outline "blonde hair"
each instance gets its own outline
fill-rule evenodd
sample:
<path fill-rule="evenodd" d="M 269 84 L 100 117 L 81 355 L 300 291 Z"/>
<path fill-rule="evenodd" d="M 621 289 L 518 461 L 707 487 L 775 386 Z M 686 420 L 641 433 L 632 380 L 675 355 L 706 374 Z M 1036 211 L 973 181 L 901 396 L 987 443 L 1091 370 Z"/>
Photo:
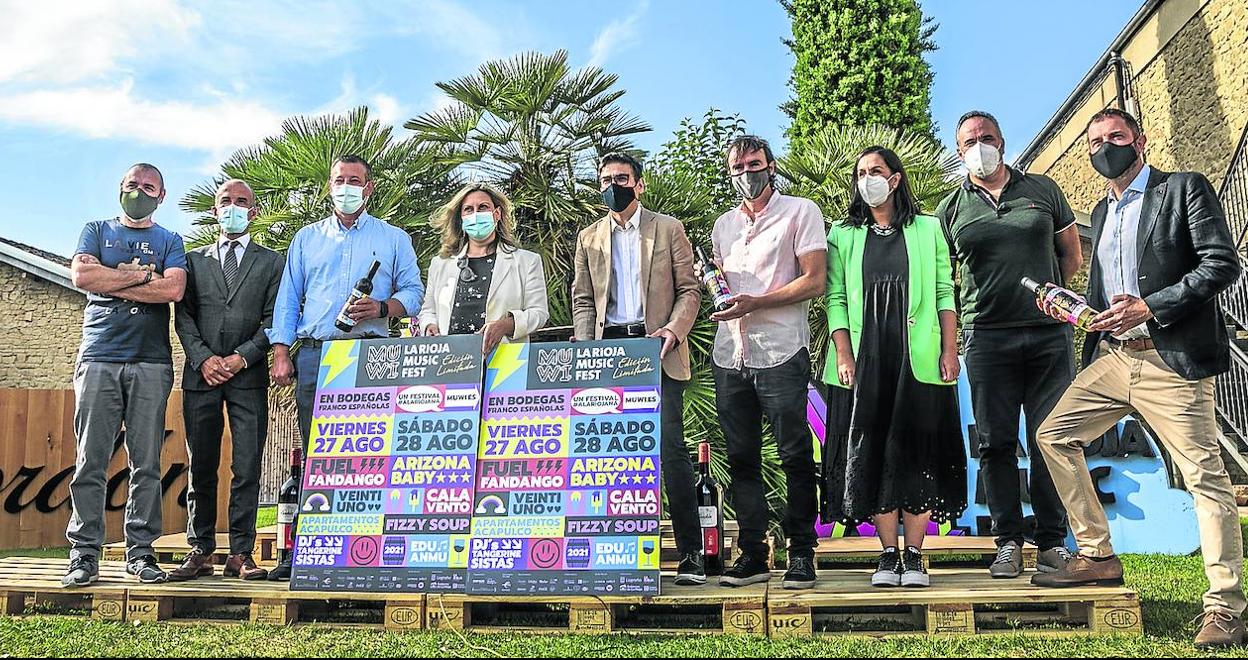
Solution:
<path fill-rule="evenodd" d="M 518 248 L 513 226 L 513 205 L 506 195 L 490 184 L 484 183 L 472 183 L 463 187 L 443 206 L 437 211 L 430 223 L 442 233 L 440 257 L 449 258 L 457 256 L 464 248 L 468 239 L 462 228 L 461 210 L 466 197 L 475 192 L 482 192 L 489 196 L 495 207 L 499 209 L 501 217 L 496 226 L 495 237 L 495 246 L 513 251 Z"/>

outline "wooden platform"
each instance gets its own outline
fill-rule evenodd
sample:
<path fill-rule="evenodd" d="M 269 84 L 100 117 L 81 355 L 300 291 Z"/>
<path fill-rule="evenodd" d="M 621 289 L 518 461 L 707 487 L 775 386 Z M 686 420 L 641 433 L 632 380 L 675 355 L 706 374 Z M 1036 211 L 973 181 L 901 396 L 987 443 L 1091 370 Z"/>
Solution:
<path fill-rule="evenodd" d="M 779 570 L 770 582 L 733 590 L 712 584 L 696 587 L 678 587 L 665 577 L 661 596 L 477 596 L 458 594 L 406 594 L 290 591 L 285 583 L 251 582 L 217 576 L 188 582 L 142 585 L 125 573 L 121 562 L 101 561 L 101 581 L 82 589 L 64 589 L 60 582 L 68 561 L 16 557 L 0 560 L 0 613 L 7 615 L 71 611 L 103 620 L 213 624 L 243 621 L 277 625 L 375 626 L 393 630 L 450 629 L 484 632 L 746 634 L 786 637 L 830 634 L 875 636 L 1016 633 L 1047 635 L 1143 633 L 1139 597 L 1127 588 L 1041 589 L 1029 586 L 1030 573 L 1016 580 L 993 580 L 981 569 L 937 569 L 932 572 L 933 588 L 922 590 L 874 589 L 869 586 L 870 569 L 822 571 L 815 590 L 784 591 Z"/>
<path fill-rule="evenodd" d="M 931 589 L 874 589 L 869 586 L 871 569 L 822 571 L 814 589 L 806 591 L 786 591 L 773 586 L 768 595 L 768 628 L 771 637 L 809 636 L 818 634 L 884 636 L 912 634 L 927 635 L 993 633 L 1014 633 L 1052 635 L 1093 634 L 1143 634 L 1139 599 L 1135 592 L 1121 587 L 1110 588 L 1044 589 L 1030 586 L 1030 572 L 1015 580 L 993 580 L 981 569 L 958 568 L 933 570 Z"/>
<path fill-rule="evenodd" d="M 159 563 L 179 563 L 191 550 L 184 533 L 162 535 L 153 545 Z M 257 529 L 256 540 L 256 554 L 255 558 L 257 562 L 276 562 L 276 525 Z M 124 541 L 105 545 L 101 557 L 104 561 L 125 561 L 126 545 Z M 216 564 L 224 564 L 229 554 L 229 534 L 219 533 L 216 536 L 216 550 L 213 556 Z"/>
<path fill-rule="evenodd" d="M 526 632 L 591 634 L 624 632 L 649 634 L 692 633 L 711 633 L 735 635 L 765 635 L 768 585 L 760 584 L 740 589 L 730 589 L 719 586 L 714 579 L 706 585 L 693 587 L 675 585 L 670 576 L 663 578 L 662 595 L 650 597 L 620 596 L 587 597 L 583 596 L 477 596 L 457 594 L 431 594 L 426 596 L 426 628 L 470 630 L 477 632 Z"/>
<path fill-rule="evenodd" d="M 933 560 L 938 562 L 973 557 L 987 566 L 997 554 L 997 547 L 993 537 L 965 536 L 927 536 L 924 542 L 924 560 L 930 570 Z M 881 553 L 880 541 L 874 537 L 820 538 L 816 551 L 816 562 L 818 567 L 826 569 L 843 568 L 846 563 L 874 563 Z M 1031 570 L 1036 568 L 1038 551 L 1035 546 L 1028 545 L 1023 548 L 1024 569 Z"/>

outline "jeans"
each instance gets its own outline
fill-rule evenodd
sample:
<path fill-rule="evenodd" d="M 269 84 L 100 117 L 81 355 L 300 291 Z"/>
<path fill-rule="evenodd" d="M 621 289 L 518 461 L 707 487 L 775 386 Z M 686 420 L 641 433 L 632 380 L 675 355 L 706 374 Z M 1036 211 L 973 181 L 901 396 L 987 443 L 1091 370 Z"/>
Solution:
<path fill-rule="evenodd" d="M 1022 544 L 1028 531 L 1022 512 L 1022 497 L 1017 456 L 1020 407 L 1026 416 L 1027 453 L 1030 458 L 1030 498 L 1036 522 L 1034 541 L 1041 551 L 1065 545 L 1067 533 L 1066 511 L 1052 481 L 1043 456 L 1036 448 L 1036 430 L 1053 409 L 1074 377 L 1072 330 L 1065 324 L 1017 328 L 964 330 L 965 359 L 977 432 L 983 483 L 998 545 L 1014 542 Z"/>
<path fill-rule="evenodd" d="M 807 391 L 810 373 L 809 351 L 804 348 L 786 362 L 767 369 L 726 369 L 714 364 L 718 418 L 725 434 L 731 478 L 729 490 L 740 527 L 740 546 L 743 553 L 762 559 L 769 555 L 765 539 L 768 520 L 768 500 L 762 473 L 762 421 L 764 414 L 770 421 L 787 483 L 787 510 L 782 521 L 790 556 L 811 556 L 817 543 L 814 525 L 817 512 L 817 489 L 812 436 L 806 419 Z"/>

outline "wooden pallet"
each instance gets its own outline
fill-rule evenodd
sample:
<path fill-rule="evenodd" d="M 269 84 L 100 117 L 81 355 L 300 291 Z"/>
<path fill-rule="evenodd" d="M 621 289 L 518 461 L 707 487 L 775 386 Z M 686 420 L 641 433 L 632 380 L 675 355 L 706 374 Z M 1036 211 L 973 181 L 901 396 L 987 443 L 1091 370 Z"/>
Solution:
<path fill-rule="evenodd" d="M 191 550 L 184 533 L 162 535 L 153 545 L 159 563 L 179 563 Z M 259 562 L 276 561 L 276 525 L 257 529 L 256 542 L 258 553 L 255 559 Z M 104 561 L 125 561 L 126 551 L 125 541 L 105 545 L 101 557 Z M 215 563 L 224 564 L 229 554 L 229 534 L 219 533 L 215 536 L 217 548 L 213 556 Z"/>
<path fill-rule="evenodd" d="M 348 604 L 363 609 L 370 605 L 377 615 L 368 621 L 327 622 L 322 625 L 380 625 L 388 629 L 407 630 L 424 628 L 424 594 L 404 594 L 290 591 L 286 583 L 251 581 L 215 576 L 184 582 L 145 585 L 125 574 L 123 562 L 100 561 L 100 581 L 86 588 L 64 589 L 59 581 L 67 569 L 68 561 L 14 557 L 0 560 L 0 607 L 5 615 L 21 615 L 29 603 L 52 601 L 82 611 L 89 611 L 93 618 L 116 621 L 220 623 L 234 621 L 281 625 L 304 623 L 321 616 L 337 605 Z"/>
<path fill-rule="evenodd" d="M 819 540 L 816 550 L 816 563 L 819 568 L 843 568 L 848 564 L 869 562 L 873 564 L 881 553 L 880 541 L 874 537 L 847 537 L 843 538 L 824 538 Z M 928 536 L 924 542 L 924 561 L 930 570 L 932 562 L 971 556 L 977 557 L 986 564 L 996 557 L 997 551 L 995 540 L 991 537 L 967 536 Z M 1023 549 L 1024 569 L 1035 570 L 1039 550 L 1034 546 L 1026 545 Z"/>
<path fill-rule="evenodd" d="M 932 572 L 932 589 L 873 589 L 869 586 L 871 570 L 845 570 L 822 573 L 814 589 L 807 591 L 785 591 L 775 587 L 768 593 L 768 626 L 770 636 L 778 638 L 829 634 L 874 636 L 1016 633 L 1040 635 L 1143 634 L 1139 597 L 1134 591 L 1121 587 L 1106 588 L 1046 589 L 1030 586 L 1030 574 L 1014 580 L 993 580 L 982 569 L 937 569 Z"/>
<path fill-rule="evenodd" d="M 723 588 L 713 578 L 707 585 L 692 587 L 675 585 L 670 577 L 664 577 L 660 596 L 614 596 L 596 597 L 574 596 L 478 596 L 458 594 L 431 594 L 426 597 L 426 628 L 468 630 L 476 632 L 518 632 L 600 634 L 611 633 L 672 634 L 707 633 L 738 635 L 766 635 L 767 583 L 736 589 Z"/>

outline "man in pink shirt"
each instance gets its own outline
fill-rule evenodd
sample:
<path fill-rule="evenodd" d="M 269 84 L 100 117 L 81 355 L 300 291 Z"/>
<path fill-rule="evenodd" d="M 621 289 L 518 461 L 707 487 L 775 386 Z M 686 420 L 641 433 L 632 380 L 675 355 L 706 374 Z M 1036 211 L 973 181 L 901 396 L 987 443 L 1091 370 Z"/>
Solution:
<path fill-rule="evenodd" d="M 812 200 L 778 194 L 774 188 L 776 164 L 767 141 L 752 135 L 736 139 L 728 148 L 727 159 L 734 187 L 743 196 L 742 204 L 720 216 L 712 232 L 713 253 L 733 293 L 730 307 L 710 317 L 719 323 L 713 353 L 718 417 L 725 434 L 731 477 L 730 491 L 740 526 L 740 558 L 721 578 L 721 585 L 741 586 L 770 580 L 765 537 L 768 520 L 768 504 L 761 471 L 762 416 L 770 420 L 788 485 L 788 508 L 782 524 L 788 543 L 789 568 L 782 583 L 785 588 L 802 589 L 814 586 L 815 517 L 817 513 L 816 474 L 811 438 L 806 419 L 806 398 L 810 372 L 808 300 L 825 295 L 826 243 L 823 214 Z"/>

